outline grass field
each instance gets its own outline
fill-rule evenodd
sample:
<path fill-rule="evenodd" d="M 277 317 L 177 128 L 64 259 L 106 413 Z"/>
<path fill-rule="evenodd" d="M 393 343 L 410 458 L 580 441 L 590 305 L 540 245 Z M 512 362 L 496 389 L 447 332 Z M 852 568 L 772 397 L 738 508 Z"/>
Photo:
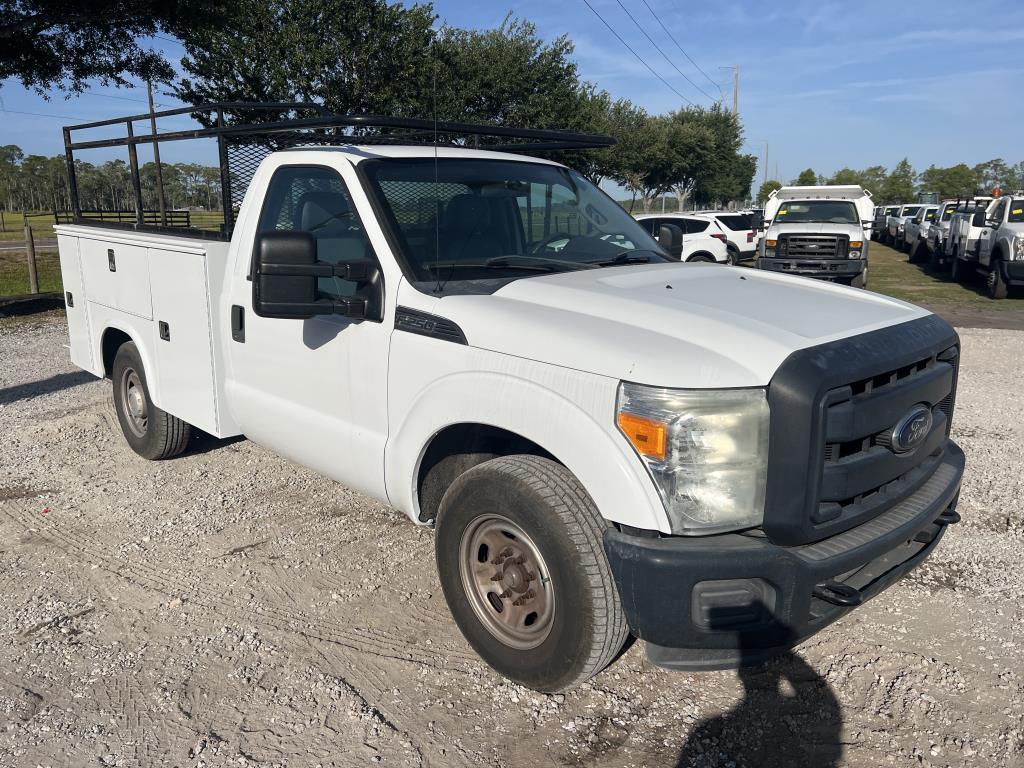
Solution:
<path fill-rule="evenodd" d="M 24 241 L 24 226 L 21 212 L 0 212 L 0 218 L 4 224 L 0 233 L 0 242 L 9 240 L 18 241 Z M 51 239 L 55 236 L 53 230 L 54 220 L 52 212 L 44 213 L 29 213 L 29 223 L 35 239 Z"/>
<path fill-rule="evenodd" d="M 883 245 L 872 242 L 869 249 L 869 271 L 868 286 L 870 290 L 914 303 L 939 306 L 973 307 L 996 311 L 1024 310 L 1024 294 L 1012 291 L 1010 298 L 1002 301 L 993 301 L 986 296 L 983 278 L 979 276 L 965 284 L 956 283 L 950 279 L 948 271 L 941 274 L 931 274 L 924 263 L 912 264 L 908 262 L 906 254 Z"/>
<path fill-rule="evenodd" d="M 24 252 L 0 252 L 0 297 L 25 294 L 29 294 L 29 282 L 27 262 Z M 37 254 L 37 272 L 40 292 L 62 292 L 62 284 L 58 256 L 54 250 Z"/>

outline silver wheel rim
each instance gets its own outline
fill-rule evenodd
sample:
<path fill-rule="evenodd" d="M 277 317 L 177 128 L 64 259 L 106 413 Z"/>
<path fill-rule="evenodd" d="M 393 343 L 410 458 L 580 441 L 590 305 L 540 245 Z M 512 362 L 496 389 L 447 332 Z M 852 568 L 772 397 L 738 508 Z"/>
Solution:
<path fill-rule="evenodd" d="M 460 544 L 460 574 L 464 591 L 478 619 L 491 635 L 507 646 L 519 650 L 528 650 L 538 647 L 550 634 L 555 605 L 555 597 L 548 568 L 538 548 L 520 526 L 500 515 L 485 514 L 473 520 L 463 533 Z"/>
<path fill-rule="evenodd" d="M 141 438 L 145 436 L 148 425 L 148 409 L 145 395 L 140 377 L 134 369 L 126 368 L 122 374 L 120 383 L 122 411 L 129 428 L 134 435 Z"/>

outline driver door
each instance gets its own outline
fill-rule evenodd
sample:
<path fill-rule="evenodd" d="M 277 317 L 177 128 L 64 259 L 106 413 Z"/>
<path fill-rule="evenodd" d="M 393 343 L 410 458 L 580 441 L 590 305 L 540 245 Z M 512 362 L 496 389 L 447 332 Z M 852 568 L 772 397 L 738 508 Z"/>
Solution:
<path fill-rule="evenodd" d="M 322 165 L 282 165 L 273 170 L 256 226 L 246 223 L 248 242 L 240 242 L 231 292 L 232 314 L 244 316 L 241 335 L 235 329 L 226 344 L 229 351 L 228 401 L 242 432 L 249 438 L 298 463 L 378 497 L 384 497 L 383 454 L 387 428 L 385 388 L 390 334 L 381 321 L 332 315 L 295 319 L 257 317 L 252 307 L 251 254 L 255 231 L 310 231 L 316 240 L 318 260 L 333 263 L 377 258 L 352 201 L 347 184 L 337 170 Z M 353 281 L 331 277 L 317 279 L 318 298 L 350 297 L 361 288 Z"/>

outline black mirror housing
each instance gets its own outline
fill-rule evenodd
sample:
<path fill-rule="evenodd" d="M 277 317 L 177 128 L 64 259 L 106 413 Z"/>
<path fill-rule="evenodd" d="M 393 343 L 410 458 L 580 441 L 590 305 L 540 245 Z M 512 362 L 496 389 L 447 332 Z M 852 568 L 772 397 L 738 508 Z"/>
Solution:
<path fill-rule="evenodd" d="M 261 317 L 293 319 L 306 319 L 318 315 L 338 314 L 355 318 L 367 317 L 369 308 L 366 298 L 355 297 L 332 301 L 318 298 L 316 283 L 318 277 L 339 277 L 343 279 L 378 283 L 379 271 L 375 263 L 368 261 L 333 264 L 318 261 L 316 240 L 312 233 L 305 231 L 282 231 L 272 230 L 257 233 L 254 247 L 253 312 Z"/>
<path fill-rule="evenodd" d="M 982 227 L 986 225 L 987 221 L 986 210 L 979 210 L 973 215 L 972 225 Z"/>
<path fill-rule="evenodd" d="M 657 239 L 659 243 L 670 255 L 673 258 L 681 260 L 683 248 L 683 231 L 679 226 L 672 224 L 661 224 L 658 232 Z"/>
<path fill-rule="evenodd" d="M 759 213 L 753 213 L 751 219 L 751 230 L 758 231 L 762 229 L 764 225 L 764 218 L 763 214 Z"/>

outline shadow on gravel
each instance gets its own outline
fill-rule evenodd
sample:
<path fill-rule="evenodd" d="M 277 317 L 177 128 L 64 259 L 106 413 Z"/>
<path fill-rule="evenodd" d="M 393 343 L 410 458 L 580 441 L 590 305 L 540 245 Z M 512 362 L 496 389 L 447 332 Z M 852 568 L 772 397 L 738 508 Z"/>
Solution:
<path fill-rule="evenodd" d="M 43 380 L 17 385 L 0 390 L 0 405 L 7 405 L 21 400 L 48 394 L 96 381 L 96 377 L 84 371 L 77 371 L 69 373 L 62 373 Z"/>
<path fill-rule="evenodd" d="M 241 435 L 225 438 L 218 438 L 194 427 L 187 447 L 182 456 L 198 455 L 207 453 L 247 439 Z"/>
<path fill-rule="evenodd" d="M 798 766 L 833 768 L 839 765 L 842 752 L 842 715 L 839 702 L 827 681 L 794 652 L 786 652 L 767 661 L 753 664 L 744 660 L 738 672 L 744 687 L 744 698 L 734 709 L 698 724 L 684 746 L 677 762 L 677 768 L 705 768 L 729 766 L 740 768 L 794 768 Z M 751 660 L 761 657 L 763 653 L 741 632 L 741 658 Z"/>

